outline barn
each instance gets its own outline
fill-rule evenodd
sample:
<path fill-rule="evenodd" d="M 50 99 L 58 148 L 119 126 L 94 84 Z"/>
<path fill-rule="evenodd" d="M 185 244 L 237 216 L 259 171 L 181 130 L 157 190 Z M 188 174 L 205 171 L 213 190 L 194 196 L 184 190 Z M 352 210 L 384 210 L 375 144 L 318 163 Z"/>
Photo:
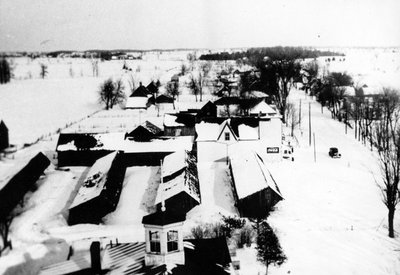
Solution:
<path fill-rule="evenodd" d="M 111 153 L 104 157 L 96 161 L 90 169 L 84 182 L 74 200 L 69 208 L 69 214 L 68 223 L 71 225 L 83 223 L 100 223 L 102 218 L 109 213 L 115 210 L 118 203 L 123 181 L 125 176 L 126 166 L 123 157 L 123 152 L 119 151 Z"/>
<path fill-rule="evenodd" d="M 7 175 L 4 179 L 0 180 L 0 200 L 1 204 L 0 211 L 0 219 L 6 218 L 14 208 L 23 198 L 26 193 L 35 183 L 43 173 L 50 164 L 50 160 L 42 153 L 38 153 L 38 154 L 28 161 L 21 164 L 22 169 L 18 171 L 10 171 L 6 173 Z"/>
<path fill-rule="evenodd" d="M 162 180 L 158 190 L 155 203 L 160 210 L 163 202 L 164 202 L 167 209 L 176 213 L 185 214 L 197 205 L 201 204 L 196 158 L 193 152 L 181 150 L 166 156 L 163 161 L 161 174 Z"/>
<path fill-rule="evenodd" d="M 0 122 L 0 151 L 5 149 L 9 147 L 9 136 L 8 129 L 6 125 L 2 119 Z"/>
<path fill-rule="evenodd" d="M 283 199 L 283 198 L 277 185 L 271 174 L 265 165 L 263 160 L 256 152 L 241 152 L 237 152 L 237 153 L 230 157 L 229 165 L 236 204 L 240 214 L 242 217 L 255 218 L 265 218 L 276 203 Z"/>

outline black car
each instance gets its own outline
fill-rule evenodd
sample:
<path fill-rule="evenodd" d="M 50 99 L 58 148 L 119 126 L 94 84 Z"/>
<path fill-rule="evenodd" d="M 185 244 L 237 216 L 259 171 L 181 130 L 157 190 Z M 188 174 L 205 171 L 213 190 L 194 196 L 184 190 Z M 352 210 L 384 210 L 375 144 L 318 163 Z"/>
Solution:
<path fill-rule="evenodd" d="M 331 147 L 329 150 L 329 156 L 333 158 L 340 158 L 341 156 L 341 155 L 338 150 L 339 149 L 335 147 Z"/>

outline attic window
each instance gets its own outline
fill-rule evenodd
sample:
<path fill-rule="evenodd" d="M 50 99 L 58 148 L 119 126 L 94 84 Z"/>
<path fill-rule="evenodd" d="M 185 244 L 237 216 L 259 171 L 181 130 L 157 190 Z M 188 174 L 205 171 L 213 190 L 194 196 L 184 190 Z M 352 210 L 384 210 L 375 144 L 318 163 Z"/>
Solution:
<path fill-rule="evenodd" d="M 230 139 L 230 134 L 231 133 L 227 132 L 225 134 L 225 141 L 229 141 Z"/>
<path fill-rule="evenodd" d="M 167 248 L 168 252 L 174 251 L 178 250 L 178 231 L 168 231 L 167 236 Z"/>
<path fill-rule="evenodd" d="M 160 233 L 157 231 L 154 232 L 150 231 L 150 251 L 156 253 L 160 253 Z"/>

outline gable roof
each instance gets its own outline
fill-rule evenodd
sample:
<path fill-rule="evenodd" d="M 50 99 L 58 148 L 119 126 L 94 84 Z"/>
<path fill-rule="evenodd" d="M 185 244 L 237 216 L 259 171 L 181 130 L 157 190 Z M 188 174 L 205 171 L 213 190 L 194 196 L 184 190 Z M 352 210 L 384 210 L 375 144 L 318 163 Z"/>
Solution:
<path fill-rule="evenodd" d="M 131 97 L 146 97 L 147 99 L 147 96 L 149 93 L 148 89 L 142 85 L 138 87 L 130 96 Z"/>
<path fill-rule="evenodd" d="M 85 180 L 83 184 L 80 188 L 75 198 L 69 208 L 71 209 L 81 204 L 91 200 L 99 196 L 105 187 L 105 184 L 107 180 L 107 176 L 113 162 L 116 156 L 117 152 L 113 152 L 97 160 L 90 169 Z"/>
<path fill-rule="evenodd" d="M 218 134 L 217 139 L 218 140 L 219 140 L 221 136 L 225 129 L 226 128 L 228 128 L 231 133 L 235 139 L 236 140 L 238 140 L 238 137 L 237 136 L 230 125 L 230 119 L 228 119 L 224 121 L 220 126 L 219 136 Z"/>
<path fill-rule="evenodd" d="M 221 106 L 222 105 L 228 105 L 239 104 L 240 102 L 240 98 L 238 97 L 222 97 L 215 101 L 214 100 L 214 104 L 217 105 Z"/>
<path fill-rule="evenodd" d="M 150 122 L 149 121 L 145 121 L 144 123 L 138 126 L 133 130 L 129 133 L 128 132 L 127 137 L 131 137 L 135 140 L 149 140 L 153 137 L 155 137 L 159 135 L 162 131 L 161 129 Z"/>
<path fill-rule="evenodd" d="M 231 151 L 230 164 L 232 175 L 234 182 L 237 195 L 239 199 L 241 199 L 267 188 L 271 188 L 279 197 L 283 198 L 277 186 L 275 181 L 269 171 L 264 164 L 263 160 L 258 154 L 254 152 L 249 152 L 240 151 L 233 153 Z"/>
<path fill-rule="evenodd" d="M 158 92 L 158 88 L 156 84 L 155 85 L 154 81 L 152 81 L 146 86 L 148 87 L 146 87 L 149 92 L 153 94 L 157 93 Z"/>
<path fill-rule="evenodd" d="M 155 99 L 155 103 L 159 104 L 162 103 L 172 103 L 170 104 L 174 103 L 174 99 L 171 97 L 164 94 L 163 94 L 159 96 Z"/>
<path fill-rule="evenodd" d="M 160 203 L 182 192 L 185 192 L 195 200 L 200 203 L 200 193 L 196 160 L 194 153 L 181 150 L 183 151 L 178 151 L 169 155 L 164 158 L 161 176 L 163 180 L 158 189 L 155 201 L 156 204 Z"/>

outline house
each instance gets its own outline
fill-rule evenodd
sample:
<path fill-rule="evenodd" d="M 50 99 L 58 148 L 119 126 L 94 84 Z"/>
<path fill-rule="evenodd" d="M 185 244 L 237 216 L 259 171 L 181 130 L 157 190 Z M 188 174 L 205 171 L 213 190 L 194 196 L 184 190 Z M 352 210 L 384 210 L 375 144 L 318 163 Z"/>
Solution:
<path fill-rule="evenodd" d="M 8 129 L 3 120 L 1 120 L 0 123 L 0 151 L 5 149 L 9 147 L 9 138 Z"/>
<path fill-rule="evenodd" d="M 23 198 L 26 193 L 36 182 L 50 164 L 50 160 L 42 153 L 39 153 L 31 159 L 18 164 L 12 167 L 12 169 L 6 171 L 6 176 L 0 180 L 0 200 L 1 204 L 0 211 L 0 219 L 6 218 L 9 214 L 15 207 Z"/>
<path fill-rule="evenodd" d="M 84 182 L 69 208 L 69 212 L 68 223 L 71 225 L 82 223 L 92 223 L 96 224 L 100 222 L 103 217 L 109 213 L 115 210 L 119 200 L 126 169 L 123 158 L 123 152 L 114 152 L 96 161 L 90 169 Z"/>
<path fill-rule="evenodd" d="M 158 86 L 153 82 L 155 81 L 151 81 L 146 87 L 146 88 L 150 94 L 155 95 L 153 96 L 157 96 L 158 92 Z"/>
<path fill-rule="evenodd" d="M 192 208 L 201 203 L 199 182 L 198 180 L 197 163 L 195 153 L 183 150 L 180 150 L 165 157 L 162 164 L 161 178 L 161 182 L 156 195 L 155 203 L 160 210 L 164 204 L 167 209 L 177 213 L 187 214 Z"/>
<path fill-rule="evenodd" d="M 135 274 L 160 275 L 169 274 L 173 275 L 202 274 L 233 274 L 232 262 L 225 237 L 205 239 L 183 239 L 182 227 L 186 219 L 185 216 L 166 210 L 142 217 L 145 235 L 145 242 L 107 244 L 103 248 L 100 242 L 92 242 L 89 251 L 72 256 L 66 261 L 43 267 L 39 273 L 40 275 L 79 274 Z"/>
<path fill-rule="evenodd" d="M 204 118 L 208 118 L 213 117 L 213 118 L 217 117 L 217 107 L 213 102 L 209 101 L 197 112 L 196 116 L 196 120 L 199 121 Z"/>
<path fill-rule="evenodd" d="M 241 151 L 237 154 L 231 154 L 229 164 L 232 181 L 232 186 L 234 191 L 234 195 L 237 207 L 241 216 L 251 218 L 265 218 L 273 206 L 283 198 L 276 183 L 268 169 L 266 167 L 262 158 L 257 153 L 248 151 Z"/>
<path fill-rule="evenodd" d="M 173 98 L 167 95 L 163 94 L 155 98 L 155 104 L 159 113 L 160 111 L 164 112 L 167 111 L 171 111 L 175 109 L 174 100 Z"/>
<path fill-rule="evenodd" d="M 266 103 L 266 95 L 260 92 L 253 91 L 248 95 L 250 96 L 246 98 L 234 97 L 223 97 L 215 101 L 214 103 L 217 107 L 217 116 L 220 117 L 243 116 L 253 115 L 269 117 L 274 116 L 279 116 L 279 113 Z"/>
<path fill-rule="evenodd" d="M 195 134 L 196 113 L 181 112 L 176 114 L 165 114 L 163 122 L 164 128 L 164 136 L 194 136 Z"/>
<path fill-rule="evenodd" d="M 161 129 L 150 122 L 149 121 L 145 121 L 144 123 L 138 126 L 132 131 L 125 136 L 130 140 L 138 141 L 140 142 L 149 141 L 154 138 L 161 135 L 162 134 L 162 130 Z"/>
<path fill-rule="evenodd" d="M 147 109 L 148 105 L 148 100 L 150 96 L 151 98 L 151 94 L 147 89 L 147 88 L 141 85 L 141 82 L 140 85 L 128 98 L 126 104 L 125 109 Z"/>
<path fill-rule="evenodd" d="M 268 118 L 258 117 L 234 117 L 229 119 L 221 118 L 205 119 L 201 122 L 196 124 L 195 128 L 196 132 L 196 143 L 198 158 L 198 162 L 227 161 L 230 153 L 240 148 L 247 148 L 247 150 L 253 150 L 259 153 L 265 160 L 272 161 L 276 161 L 281 160 L 282 132 L 282 126 L 280 117 L 272 117 Z"/>

